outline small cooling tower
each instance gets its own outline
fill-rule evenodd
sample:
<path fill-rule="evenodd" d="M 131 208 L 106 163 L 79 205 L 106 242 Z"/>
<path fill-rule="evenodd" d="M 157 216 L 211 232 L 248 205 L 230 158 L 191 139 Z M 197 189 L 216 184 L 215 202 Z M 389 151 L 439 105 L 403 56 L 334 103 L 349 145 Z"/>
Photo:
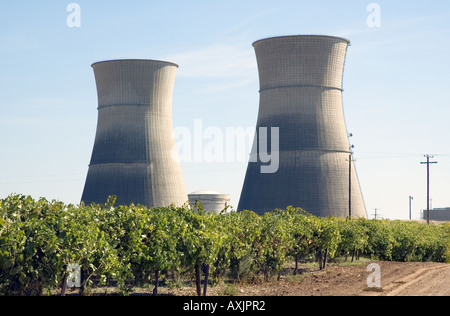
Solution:
<path fill-rule="evenodd" d="M 203 210 L 211 212 L 219 213 L 226 209 L 230 204 L 230 196 L 226 194 L 221 194 L 217 192 L 213 191 L 197 191 L 188 195 L 191 207 L 194 208 L 197 201 L 202 202 Z M 225 211 L 229 212 L 230 210 Z"/>

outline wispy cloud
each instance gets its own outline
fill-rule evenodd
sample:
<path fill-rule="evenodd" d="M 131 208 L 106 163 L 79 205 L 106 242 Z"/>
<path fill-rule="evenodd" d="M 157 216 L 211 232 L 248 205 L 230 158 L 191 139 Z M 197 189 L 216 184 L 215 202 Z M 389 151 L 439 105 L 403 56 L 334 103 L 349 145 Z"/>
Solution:
<path fill-rule="evenodd" d="M 236 24 L 230 28 L 226 30 L 225 29 L 225 33 L 231 33 L 241 29 L 255 21 L 261 18 L 270 14 L 274 11 L 274 9 L 270 9 L 258 13 L 247 18 Z"/>
<path fill-rule="evenodd" d="M 253 49 L 248 43 L 242 44 L 231 44 L 221 43 L 186 51 L 171 55 L 166 57 L 167 60 L 172 60 L 180 66 L 178 76 L 182 77 L 199 78 L 249 78 L 254 76 L 254 70 L 256 67 L 256 60 Z"/>
<path fill-rule="evenodd" d="M 168 55 L 165 59 L 175 61 L 180 67 L 177 75 L 181 77 L 200 78 L 236 78 L 236 82 L 230 85 L 230 87 L 241 86 L 249 83 L 255 80 L 255 76 L 257 65 L 254 50 L 251 44 L 255 39 L 253 35 L 246 32 L 257 21 L 272 13 L 277 8 L 271 8 L 254 14 L 223 30 L 220 35 L 220 42 L 202 47 L 193 49 L 189 48 L 179 53 Z"/>

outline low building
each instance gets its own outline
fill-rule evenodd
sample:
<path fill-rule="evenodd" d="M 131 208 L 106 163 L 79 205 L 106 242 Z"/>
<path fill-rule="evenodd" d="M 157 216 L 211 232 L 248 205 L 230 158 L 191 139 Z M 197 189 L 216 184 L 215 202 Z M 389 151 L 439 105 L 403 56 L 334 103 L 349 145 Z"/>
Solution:
<path fill-rule="evenodd" d="M 450 221 L 450 207 L 446 207 L 448 208 L 435 208 L 430 211 L 430 220 L 433 221 Z M 424 210 L 423 213 L 423 219 L 426 220 L 427 220 L 427 210 Z"/>

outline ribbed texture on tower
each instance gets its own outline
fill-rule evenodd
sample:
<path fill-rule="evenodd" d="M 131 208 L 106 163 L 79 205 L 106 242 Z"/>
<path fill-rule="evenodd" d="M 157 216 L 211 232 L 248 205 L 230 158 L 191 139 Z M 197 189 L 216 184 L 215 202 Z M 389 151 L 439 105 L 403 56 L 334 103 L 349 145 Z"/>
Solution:
<path fill-rule="evenodd" d="M 260 105 L 256 131 L 261 127 L 267 127 L 270 134 L 271 127 L 279 127 L 279 167 L 276 173 L 261 173 L 261 161 L 249 163 L 237 211 L 250 210 L 260 214 L 279 208 L 283 209 L 289 206 L 300 207 L 317 216 L 327 216 L 331 215 L 345 217 L 349 215 L 349 159 L 350 151 L 342 104 L 342 83 L 344 66 L 349 42 L 341 38 L 325 36 L 285 36 L 261 40 L 254 43 L 257 58 L 260 80 Z M 351 191 L 352 217 L 366 217 L 366 212 L 356 172 L 352 166 L 352 182 Z"/>
<path fill-rule="evenodd" d="M 96 63 L 92 65 L 96 80 L 98 96 L 98 121 L 95 141 L 82 199 L 87 204 L 94 203 L 106 203 L 108 196 L 117 195 L 117 205 L 140 204 L 149 207 L 159 207 L 173 204 L 180 206 L 188 201 L 180 165 L 173 156 L 176 152 L 174 148 L 172 113 L 172 99 L 175 77 L 178 66 L 168 62 L 148 60 L 116 60 Z"/>

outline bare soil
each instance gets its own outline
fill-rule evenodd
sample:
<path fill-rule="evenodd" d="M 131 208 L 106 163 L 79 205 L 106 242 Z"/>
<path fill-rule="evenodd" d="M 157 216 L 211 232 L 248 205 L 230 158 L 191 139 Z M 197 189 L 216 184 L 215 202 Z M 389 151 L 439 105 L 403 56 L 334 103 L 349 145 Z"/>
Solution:
<path fill-rule="evenodd" d="M 398 262 L 365 261 L 353 265 L 343 264 L 331 264 L 321 271 L 311 265 L 302 266 L 302 274 L 294 275 L 288 270 L 280 279 L 258 284 L 222 284 L 208 289 L 208 296 L 450 296 L 450 264 L 413 262 L 404 263 Z M 367 271 L 367 267 L 371 262 L 380 265 L 381 279 L 381 288 L 368 287 L 367 279 L 373 271 Z M 170 288 L 160 287 L 160 295 L 187 296 L 195 296 L 195 287 Z"/>
<path fill-rule="evenodd" d="M 397 262 L 375 261 L 364 259 L 352 264 L 347 262 L 328 264 L 324 270 L 319 270 L 317 263 L 299 265 L 299 274 L 293 275 L 293 265 L 286 267 L 279 280 L 275 279 L 268 281 L 259 280 L 249 283 L 241 282 L 240 284 L 221 281 L 218 286 L 208 286 L 207 297 L 238 297 L 313 296 L 450 296 L 450 264 L 426 262 Z M 158 296 L 197 297 L 193 280 L 191 281 L 184 281 L 182 286 L 175 287 L 165 286 L 158 286 Z M 373 271 L 368 271 L 368 266 L 373 263 L 379 264 L 380 269 L 381 287 L 368 287 L 368 280 Z M 90 289 L 87 295 L 100 296 L 114 296 L 118 294 L 117 288 L 104 288 Z M 153 285 L 146 288 L 135 288 L 129 295 L 134 296 L 153 296 Z M 68 295 L 76 295 L 76 292 L 69 291 Z M 59 291 L 53 294 L 58 295 Z"/>

